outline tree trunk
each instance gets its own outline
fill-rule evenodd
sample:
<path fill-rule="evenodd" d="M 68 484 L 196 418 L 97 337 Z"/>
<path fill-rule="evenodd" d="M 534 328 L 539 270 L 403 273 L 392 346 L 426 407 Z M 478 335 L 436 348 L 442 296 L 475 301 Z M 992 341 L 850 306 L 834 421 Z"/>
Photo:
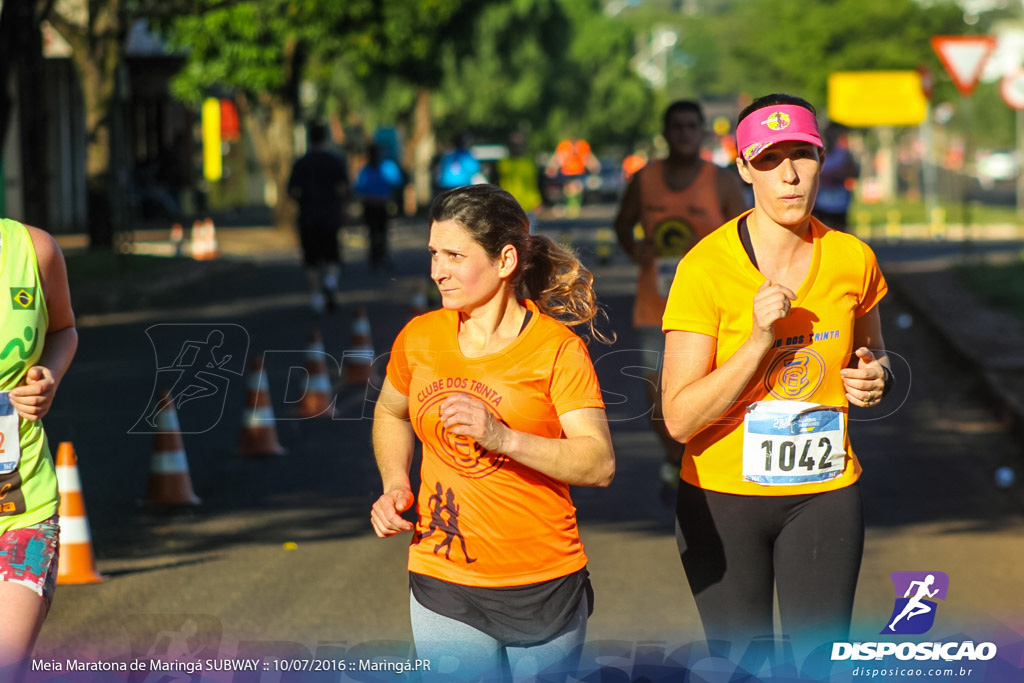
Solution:
<path fill-rule="evenodd" d="M 415 110 L 415 119 L 412 138 L 409 146 L 411 150 L 413 175 L 417 201 L 420 206 L 428 206 L 432 200 L 432 193 L 431 162 L 435 152 L 435 138 L 433 130 L 430 107 L 431 99 L 431 91 L 425 87 L 420 86 L 417 91 Z"/>
<path fill-rule="evenodd" d="M 56 4 L 47 18 L 72 47 L 72 60 L 81 83 L 86 122 L 86 182 L 89 206 L 88 211 L 90 246 L 94 248 L 109 248 L 113 246 L 114 224 L 114 196 L 111 141 L 111 119 L 117 80 L 117 71 L 123 55 L 125 33 L 120 8 L 121 0 L 107 0 L 86 5 L 80 1 Z"/>
<path fill-rule="evenodd" d="M 293 129 L 294 125 L 294 108 L 281 98 L 269 97 L 258 105 L 253 104 L 245 94 L 239 94 L 236 98 L 238 107 L 244 121 L 246 131 L 252 136 L 257 158 L 268 186 L 274 188 L 268 193 L 268 201 L 273 210 L 275 227 L 284 231 L 293 228 L 296 215 L 295 205 L 287 196 L 287 183 L 294 157 Z"/>

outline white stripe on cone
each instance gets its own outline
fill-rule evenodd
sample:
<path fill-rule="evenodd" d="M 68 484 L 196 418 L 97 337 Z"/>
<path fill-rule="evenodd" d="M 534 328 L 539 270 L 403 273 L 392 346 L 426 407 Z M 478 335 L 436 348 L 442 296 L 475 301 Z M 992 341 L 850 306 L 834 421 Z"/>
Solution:
<path fill-rule="evenodd" d="M 187 472 L 188 470 L 186 455 L 183 450 L 167 452 L 155 452 L 152 457 L 151 464 L 151 473 L 167 474 Z"/>
<path fill-rule="evenodd" d="M 63 466 L 56 466 L 56 472 L 58 484 L 58 490 L 63 493 L 80 493 L 82 489 L 79 473 L 76 466 Z"/>
<path fill-rule="evenodd" d="M 81 543 L 91 543 L 91 536 L 89 526 L 85 517 L 81 516 L 75 516 L 71 517 L 65 517 L 60 519 L 60 543 L 65 546 L 70 544 Z"/>

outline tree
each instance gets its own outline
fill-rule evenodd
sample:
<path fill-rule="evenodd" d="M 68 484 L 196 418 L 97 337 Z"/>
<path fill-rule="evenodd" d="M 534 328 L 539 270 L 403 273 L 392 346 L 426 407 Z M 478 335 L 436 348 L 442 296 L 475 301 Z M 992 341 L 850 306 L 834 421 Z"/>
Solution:
<path fill-rule="evenodd" d="M 734 3 L 728 13 L 695 19 L 684 36 L 681 47 L 697 55 L 695 81 L 710 95 L 744 93 L 750 96 L 782 91 L 798 94 L 815 103 L 825 104 L 828 74 L 840 70 L 911 69 L 928 64 L 937 74 L 942 70 L 929 44 L 930 37 L 937 34 L 965 33 L 961 9 L 951 0 L 945 0 L 926 4 L 912 0 L 824 0 L 813 3 L 781 3 L 770 0 L 749 0 Z"/>
<path fill-rule="evenodd" d="M 45 121 L 45 107 L 42 90 L 30 85 L 42 81 L 42 42 L 40 30 L 40 8 L 31 2 L 0 2 L 0 159 L 4 159 L 4 150 L 11 125 L 14 101 L 18 101 L 23 121 Z M 44 125 L 23 126 L 21 135 L 22 159 L 24 183 L 25 211 L 23 219 L 40 224 L 45 214 L 46 190 L 46 170 L 45 156 L 39 152 L 45 148 Z M 8 89 L 15 81 L 21 89 L 16 98 Z"/>
<path fill-rule="evenodd" d="M 111 159 L 112 123 L 111 113 L 117 84 L 117 71 L 122 62 L 128 16 L 123 5 L 124 0 L 93 0 L 87 3 L 79 0 L 51 4 L 45 17 L 73 49 L 71 58 L 81 85 L 85 110 L 86 150 L 86 180 L 90 247 L 107 248 L 112 247 L 115 224 Z"/>
<path fill-rule="evenodd" d="M 274 210 L 275 224 L 281 228 L 292 224 L 293 206 L 284 200 L 287 177 L 294 157 L 293 130 L 299 105 L 298 89 L 311 63 L 323 69 L 332 64 L 342 64 L 366 73 L 400 71 L 414 82 L 430 82 L 436 78 L 431 59 L 432 45 L 480 5 L 479 0 L 464 3 L 457 0 L 395 0 L 385 3 L 368 0 L 265 0 L 240 1 L 199 16 L 182 18 L 172 23 L 168 34 L 172 44 L 188 53 L 188 63 L 174 83 L 174 94 L 194 104 L 213 91 L 236 100 L 264 172 L 278 190 Z"/>

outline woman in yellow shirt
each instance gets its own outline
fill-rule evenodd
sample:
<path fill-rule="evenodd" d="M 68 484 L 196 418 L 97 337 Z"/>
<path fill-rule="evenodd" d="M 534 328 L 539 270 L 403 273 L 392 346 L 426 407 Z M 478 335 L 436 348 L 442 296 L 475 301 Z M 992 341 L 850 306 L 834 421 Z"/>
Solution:
<path fill-rule="evenodd" d="M 779 94 L 758 99 L 741 113 L 737 130 L 739 174 L 754 190 L 755 206 L 699 242 L 679 264 L 662 324 L 667 335 L 663 387 L 667 428 L 674 438 L 686 444 L 677 507 L 679 551 L 709 641 L 731 642 L 738 657 L 751 638 L 773 636 L 773 597 L 777 590 L 782 630 L 801 651 L 847 636 L 862 552 L 864 524 L 858 485 L 860 467 L 847 435 L 848 408 L 877 405 L 892 384 L 876 305 L 888 290 L 871 249 L 853 236 L 829 229 L 811 216 L 824 154 L 813 107 L 801 98 Z"/>

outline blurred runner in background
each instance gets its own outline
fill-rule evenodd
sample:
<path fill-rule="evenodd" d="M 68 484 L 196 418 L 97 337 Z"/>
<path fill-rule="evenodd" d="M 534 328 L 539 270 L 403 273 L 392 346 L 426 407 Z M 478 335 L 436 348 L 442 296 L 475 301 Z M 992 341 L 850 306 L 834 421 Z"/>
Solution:
<path fill-rule="evenodd" d="M 529 217 L 531 230 L 536 220 L 536 212 L 542 202 L 537 165 L 527 153 L 525 139 L 522 133 L 516 132 L 509 137 L 509 156 L 497 161 L 498 185 L 514 196 Z"/>
<path fill-rule="evenodd" d="M 601 169 L 600 161 L 593 155 L 590 145 L 585 139 L 570 137 L 559 142 L 546 168 L 547 176 L 561 179 L 562 183 L 565 212 L 568 217 L 573 218 L 579 215 L 582 203 L 585 184 L 585 177 L 588 171 L 596 175 Z"/>
<path fill-rule="evenodd" d="M 388 227 L 390 215 L 390 207 L 396 198 L 396 191 L 404 185 L 404 177 L 398 165 L 390 159 L 383 157 L 381 147 L 375 143 L 367 147 L 367 163 L 358 174 L 355 190 L 362 204 L 364 220 L 367 227 L 370 246 L 369 253 L 369 261 L 371 268 L 376 269 L 389 263 L 388 238 Z"/>
<path fill-rule="evenodd" d="M 636 173 L 626 189 L 615 222 L 619 244 L 639 268 L 633 319 L 642 349 L 650 358 L 645 360 L 651 423 L 665 450 L 665 460 L 661 472 L 661 495 L 666 506 L 674 502 L 683 447 L 666 433 L 662 417 L 658 376 L 665 344 L 661 326 L 669 289 L 679 260 L 695 244 L 725 221 L 747 208 L 736 175 L 701 158 L 701 147 L 705 132 L 705 117 L 700 103 L 684 100 L 671 103 L 663 116 L 663 135 L 668 147 L 668 158 L 650 162 Z M 642 229 L 639 234 L 634 230 L 638 222 Z"/>
<path fill-rule="evenodd" d="M 455 138 L 455 147 L 443 155 L 439 161 L 438 168 L 437 185 L 440 192 L 476 183 L 481 181 L 481 165 L 470 150 L 472 138 L 469 134 L 461 134 Z"/>
<path fill-rule="evenodd" d="M 852 199 L 853 186 L 859 174 L 859 166 L 849 148 L 847 129 L 840 124 L 832 123 L 824 130 L 824 138 L 826 154 L 822 170 L 819 190 L 814 208 L 813 215 L 831 228 L 843 231 L 847 230 L 849 209 Z"/>
<path fill-rule="evenodd" d="M 341 255 L 338 233 L 342 223 L 349 190 L 349 176 L 345 161 L 327 148 L 328 128 L 323 124 L 314 121 L 308 128 L 309 151 L 295 162 L 288 181 L 288 193 L 298 204 L 298 230 L 311 297 L 311 307 L 316 314 L 322 313 L 326 306 L 332 309 L 336 306 L 335 296 L 338 288 L 341 263 Z"/>

